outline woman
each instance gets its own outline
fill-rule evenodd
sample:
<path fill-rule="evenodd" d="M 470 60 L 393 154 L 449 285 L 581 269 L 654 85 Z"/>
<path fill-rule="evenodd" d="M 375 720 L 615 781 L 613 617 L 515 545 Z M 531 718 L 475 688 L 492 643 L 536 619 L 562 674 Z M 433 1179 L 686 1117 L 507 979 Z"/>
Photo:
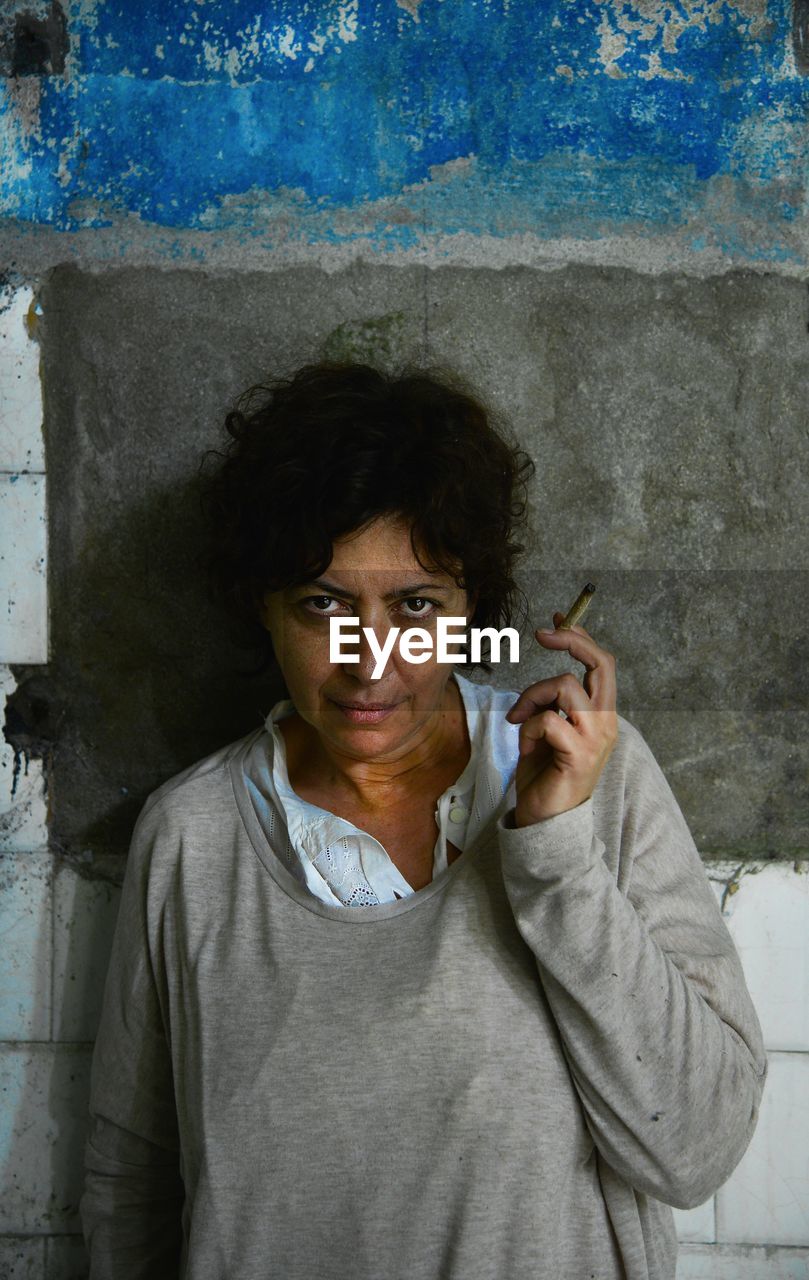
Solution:
<path fill-rule="evenodd" d="M 584 685 L 565 673 L 512 692 L 472 681 L 431 652 L 415 663 L 395 647 L 380 674 L 373 651 L 394 627 L 433 631 L 442 615 L 497 628 L 511 620 L 520 597 L 512 575 L 531 462 L 450 375 L 386 375 L 368 366 L 324 364 L 255 392 L 226 420 L 232 441 L 208 483 L 207 508 L 216 540 L 211 569 L 230 603 L 267 638 L 288 692 L 257 729 L 168 781 L 149 797 L 134 830 L 94 1058 L 83 1221 L 94 1280 L 161 1276 L 245 1280 L 672 1280 L 677 1247 L 671 1208 L 700 1205 L 731 1175 L 754 1131 L 767 1066 L 760 1030 L 737 957 L 681 811 L 643 737 L 616 712 L 615 662 L 582 626 L 536 633 L 537 642 L 584 665 Z M 330 660 L 331 618 L 358 618 L 357 662 Z"/>

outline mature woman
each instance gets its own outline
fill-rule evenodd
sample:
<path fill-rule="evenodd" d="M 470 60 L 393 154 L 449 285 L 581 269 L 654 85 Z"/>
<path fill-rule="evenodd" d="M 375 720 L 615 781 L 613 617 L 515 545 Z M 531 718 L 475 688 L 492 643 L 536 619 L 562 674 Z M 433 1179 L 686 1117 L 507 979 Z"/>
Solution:
<path fill-rule="evenodd" d="M 500 629 L 511 621 L 520 596 L 512 576 L 530 461 L 456 379 L 412 370 L 397 378 L 363 365 L 313 365 L 252 394 L 227 420 L 231 440 L 208 484 L 207 505 L 216 541 L 212 569 L 229 602 L 267 637 L 288 693 L 253 731 L 168 781 L 149 796 L 133 833 L 94 1060 L 83 1222 L 95 1280 L 185 1276 L 199 1280 L 672 1280 L 677 1249 L 671 1206 L 695 1207 L 730 1176 L 752 1137 L 767 1067 L 760 1031 L 737 957 L 681 811 L 643 736 L 616 711 L 615 661 L 583 627 L 536 632 L 537 642 L 583 664 L 583 685 L 567 673 L 512 691 L 472 680 L 427 648 L 416 663 L 395 647 L 380 674 L 374 652 L 393 627 L 433 632 L 442 616 Z M 358 618 L 356 661 L 330 660 L 331 618 Z"/>

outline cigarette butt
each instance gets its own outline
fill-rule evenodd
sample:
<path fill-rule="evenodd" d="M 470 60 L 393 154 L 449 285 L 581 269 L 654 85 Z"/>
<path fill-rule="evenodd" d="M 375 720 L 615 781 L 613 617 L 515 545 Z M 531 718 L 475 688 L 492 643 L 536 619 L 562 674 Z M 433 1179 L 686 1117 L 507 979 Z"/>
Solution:
<path fill-rule="evenodd" d="M 595 583 L 587 582 L 557 629 L 568 629 L 577 623 L 584 614 L 596 589 Z"/>

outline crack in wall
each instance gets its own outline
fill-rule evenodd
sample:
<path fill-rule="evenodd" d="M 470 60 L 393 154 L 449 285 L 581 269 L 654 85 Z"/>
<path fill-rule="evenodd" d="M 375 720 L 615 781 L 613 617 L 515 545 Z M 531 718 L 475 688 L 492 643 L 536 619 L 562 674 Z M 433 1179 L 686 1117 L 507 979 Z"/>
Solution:
<path fill-rule="evenodd" d="M 796 68 L 801 75 L 809 74 L 809 0 L 793 0 L 792 11 L 792 47 Z"/>

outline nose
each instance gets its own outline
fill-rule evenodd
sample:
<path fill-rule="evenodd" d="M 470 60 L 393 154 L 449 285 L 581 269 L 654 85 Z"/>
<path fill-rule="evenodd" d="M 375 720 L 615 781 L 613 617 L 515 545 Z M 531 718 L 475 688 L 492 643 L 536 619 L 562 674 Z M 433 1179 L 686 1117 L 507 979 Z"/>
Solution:
<path fill-rule="evenodd" d="M 395 644 L 382 664 L 380 654 L 390 642 L 389 635 L 393 628 L 386 614 L 373 614 L 366 610 L 357 610 L 356 614 L 359 618 L 359 629 L 358 644 L 351 645 L 351 652 L 357 655 L 359 661 L 344 663 L 343 670 L 361 684 L 368 685 L 378 683 L 390 670 Z M 375 648 L 366 633 L 366 628 L 372 631 L 375 642 Z"/>

